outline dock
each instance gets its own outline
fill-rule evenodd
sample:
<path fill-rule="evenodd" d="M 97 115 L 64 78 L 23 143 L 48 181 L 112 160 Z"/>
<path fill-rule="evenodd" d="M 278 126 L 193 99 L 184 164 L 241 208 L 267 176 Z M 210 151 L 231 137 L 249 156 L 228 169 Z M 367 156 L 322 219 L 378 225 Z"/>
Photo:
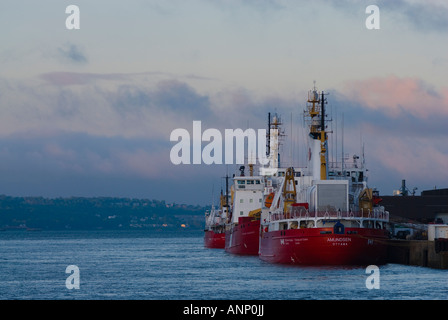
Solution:
<path fill-rule="evenodd" d="M 392 239 L 388 241 L 388 263 L 394 263 L 406 265 L 410 265 L 440 269 L 448 269 L 448 243 L 447 239 L 436 239 L 435 241 L 425 240 L 400 240 Z"/>

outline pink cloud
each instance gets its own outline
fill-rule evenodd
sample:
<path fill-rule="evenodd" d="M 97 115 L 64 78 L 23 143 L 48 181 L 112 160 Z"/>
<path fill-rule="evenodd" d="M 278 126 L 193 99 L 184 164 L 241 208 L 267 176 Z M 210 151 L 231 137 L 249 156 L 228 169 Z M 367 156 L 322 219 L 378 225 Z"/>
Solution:
<path fill-rule="evenodd" d="M 444 147 L 443 138 L 431 139 L 405 136 L 401 135 L 396 136 L 383 132 L 378 131 L 374 137 L 370 137 L 366 145 L 367 161 L 371 176 L 376 181 L 384 185 L 396 179 L 397 189 L 399 184 L 399 179 L 404 179 L 412 181 L 421 191 L 424 186 L 436 185 L 445 186 L 448 178 L 448 149 Z"/>
<path fill-rule="evenodd" d="M 374 78 L 358 81 L 352 81 L 346 84 L 344 90 L 349 99 L 368 107 L 372 109 L 384 111 L 391 116 L 398 116 L 401 112 L 406 112 L 410 113 L 414 116 L 425 118 L 435 114 L 441 114 L 448 115 L 448 87 L 437 90 L 422 80 L 415 78 L 401 78 L 392 75 L 387 77 L 379 78 Z"/>

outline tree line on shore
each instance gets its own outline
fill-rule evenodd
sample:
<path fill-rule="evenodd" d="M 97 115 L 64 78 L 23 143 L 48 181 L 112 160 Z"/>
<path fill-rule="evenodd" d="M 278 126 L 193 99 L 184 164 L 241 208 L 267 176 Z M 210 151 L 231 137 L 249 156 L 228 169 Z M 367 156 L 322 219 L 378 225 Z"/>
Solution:
<path fill-rule="evenodd" d="M 170 229 L 202 229 L 204 224 L 204 214 L 206 207 L 172 203 L 158 200 L 109 197 L 94 197 L 90 198 L 82 197 L 58 198 L 28 197 L 13 197 L 0 195 L 0 230 L 20 229 L 33 230 L 71 230 L 118 229 L 155 229 L 159 230 Z"/>

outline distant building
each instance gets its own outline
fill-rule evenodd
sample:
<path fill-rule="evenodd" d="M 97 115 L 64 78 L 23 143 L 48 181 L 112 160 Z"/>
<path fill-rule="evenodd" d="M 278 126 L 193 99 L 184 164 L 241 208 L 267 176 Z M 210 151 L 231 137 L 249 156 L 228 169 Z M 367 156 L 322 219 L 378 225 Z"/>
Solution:
<path fill-rule="evenodd" d="M 391 219 L 396 218 L 402 218 L 424 223 L 439 223 L 448 224 L 448 188 L 444 189 L 439 189 L 423 191 L 421 192 L 421 196 L 380 196 L 383 200 L 381 203 L 391 215 Z"/>
<path fill-rule="evenodd" d="M 422 191 L 421 195 L 424 196 L 448 196 L 448 188 L 444 188 L 446 189 L 436 189 L 432 190 Z"/>

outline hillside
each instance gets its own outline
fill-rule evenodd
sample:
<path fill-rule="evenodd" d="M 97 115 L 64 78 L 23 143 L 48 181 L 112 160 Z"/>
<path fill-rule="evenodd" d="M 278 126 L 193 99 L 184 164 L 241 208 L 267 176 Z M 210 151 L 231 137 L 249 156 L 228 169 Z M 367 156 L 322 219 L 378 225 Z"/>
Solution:
<path fill-rule="evenodd" d="M 204 213 L 207 208 L 182 204 L 168 204 L 164 201 L 141 199 L 102 197 L 89 198 L 77 197 L 52 199 L 39 197 L 12 197 L 0 195 L 0 230 L 19 229 L 36 230 L 64 230 L 68 229 L 79 230 L 106 229 L 178 229 L 182 228 L 203 229 Z"/>

